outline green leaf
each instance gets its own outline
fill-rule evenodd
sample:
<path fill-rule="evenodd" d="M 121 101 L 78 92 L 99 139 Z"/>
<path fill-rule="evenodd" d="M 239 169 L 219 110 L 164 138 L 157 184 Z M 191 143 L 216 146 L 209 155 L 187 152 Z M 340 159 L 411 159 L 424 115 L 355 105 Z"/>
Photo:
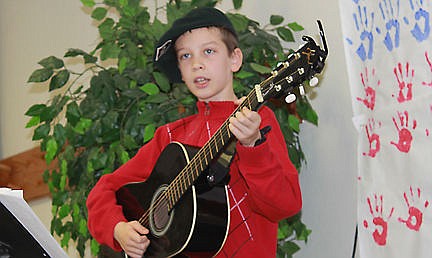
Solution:
<path fill-rule="evenodd" d="M 86 52 L 80 49 L 70 48 L 72 49 L 67 49 L 69 50 L 65 53 L 64 57 L 75 57 L 81 55 L 83 55 L 88 54 Z"/>
<path fill-rule="evenodd" d="M 70 57 L 83 56 L 84 60 L 86 64 L 89 63 L 94 63 L 97 61 L 97 57 L 91 55 L 80 49 L 70 49 L 65 53 L 64 57 Z"/>
<path fill-rule="evenodd" d="M 67 139 L 66 138 L 66 131 L 62 124 L 56 124 L 54 128 L 54 131 L 53 135 L 59 146 L 58 147 L 60 148 L 65 144 Z"/>
<path fill-rule="evenodd" d="M 91 119 L 83 118 L 81 117 L 79 121 L 75 127 L 72 129 L 79 134 L 84 134 L 87 129 L 91 126 L 92 122 L 92 120 Z"/>
<path fill-rule="evenodd" d="M 233 5 L 236 10 L 240 9 L 242 5 L 242 2 L 244 1 L 240 0 L 233 0 Z"/>
<path fill-rule="evenodd" d="M 290 114 L 288 117 L 288 121 L 290 128 L 292 128 L 295 132 L 299 133 L 300 131 L 300 120 L 295 116 Z"/>
<path fill-rule="evenodd" d="M 110 58 L 118 58 L 118 56 L 121 50 L 116 44 L 112 43 L 108 43 L 103 46 L 100 56 L 101 60 L 106 60 Z"/>
<path fill-rule="evenodd" d="M 67 180 L 67 175 L 61 175 L 60 179 L 59 188 L 61 191 L 65 191 L 64 190 L 66 186 Z"/>
<path fill-rule="evenodd" d="M 289 255 L 291 255 L 297 252 L 300 248 L 297 244 L 291 241 L 286 241 L 288 242 L 284 242 L 284 243 L 281 247 L 282 250 Z"/>
<path fill-rule="evenodd" d="M 35 104 L 30 107 L 25 114 L 27 116 L 40 116 L 41 113 L 45 110 L 46 106 L 45 104 Z"/>
<path fill-rule="evenodd" d="M 71 238 L 71 233 L 69 231 L 65 231 L 67 232 L 64 232 L 63 237 L 62 235 L 61 241 L 60 243 L 62 247 L 67 247 L 69 246 L 70 236 Z"/>
<path fill-rule="evenodd" d="M 58 214 L 60 218 L 60 219 L 64 218 L 69 215 L 70 211 L 70 205 L 66 204 L 65 204 L 61 206 L 58 212 Z"/>
<path fill-rule="evenodd" d="M 296 22 L 291 22 L 293 23 L 289 23 L 287 26 L 291 29 L 296 32 L 301 31 L 305 30 L 304 29 L 303 27 Z"/>
<path fill-rule="evenodd" d="M 81 235 L 86 235 L 88 232 L 87 225 L 87 221 L 85 219 L 82 219 L 81 221 L 80 219 L 78 231 Z"/>
<path fill-rule="evenodd" d="M 93 7 L 95 5 L 95 1 L 93 0 L 80 0 L 84 6 L 91 7 Z"/>
<path fill-rule="evenodd" d="M 77 102 L 70 102 L 72 103 L 68 104 L 66 111 L 66 117 L 68 122 L 73 126 L 75 126 L 77 122 L 78 122 L 80 118 L 80 114 L 79 109 Z"/>
<path fill-rule="evenodd" d="M 128 59 L 125 57 L 121 57 L 123 58 L 120 58 L 118 66 L 119 72 L 121 74 L 122 74 L 127 65 L 127 63 Z"/>
<path fill-rule="evenodd" d="M 146 102 L 151 103 L 158 104 L 163 103 L 169 100 L 168 96 L 165 94 L 158 94 L 154 95 L 149 95 L 145 100 Z"/>
<path fill-rule="evenodd" d="M 255 76 L 255 74 L 247 71 L 241 70 L 234 75 L 239 79 L 244 79 L 249 78 Z"/>
<path fill-rule="evenodd" d="M 311 109 L 308 109 L 305 113 L 303 119 L 304 119 L 309 122 L 317 126 L 318 124 L 318 116 L 315 110 Z"/>
<path fill-rule="evenodd" d="M 52 75 L 54 70 L 46 68 L 42 68 L 34 71 L 29 78 L 27 82 L 44 82 L 48 80 Z"/>
<path fill-rule="evenodd" d="M 273 25 L 279 25 L 284 21 L 284 17 L 279 15 L 271 15 L 270 18 L 270 24 Z"/>
<path fill-rule="evenodd" d="M 67 161 L 65 159 L 61 159 L 60 166 L 60 172 L 62 175 L 66 175 L 67 173 Z"/>
<path fill-rule="evenodd" d="M 110 18 L 107 18 L 98 26 L 100 35 L 102 38 L 103 39 L 109 41 L 114 39 L 114 35 L 115 31 L 113 28 L 114 24 L 114 20 Z"/>
<path fill-rule="evenodd" d="M 272 71 L 271 68 L 261 65 L 254 63 L 250 63 L 251 68 L 255 71 L 261 74 L 267 74 L 271 72 Z"/>
<path fill-rule="evenodd" d="M 40 122 L 40 117 L 38 116 L 33 116 L 26 125 L 25 128 L 30 128 L 39 124 Z"/>
<path fill-rule="evenodd" d="M 96 240 L 95 239 L 91 239 L 91 246 L 90 244 L 91 249 L 91 253 L 95 256 L 99 253 L 100 247 L 100 246 Z"/>
<path fill-rule="evenodd" d="M 48 57 L 43 59 L 38 63 L 41 65 L 45 68 L 51 69 L 59 69 L 63 67 L 64 66 L 64 62 L 60 59 L 54 56 L 50 56 Z"/>
<path fill-rule="evenodd" d="M 154 95 L 159 93 L 160 92 L 159 89 L 156 84 L 152 83 L 148 83 L 144 84 L 144 85 L 140 87 L 140 89 L 149 95 Z"/>
<path fill-rule="evenodd" d="M 165 77 L 162 73 L 154 72 L 153 75 L 156 81 L 156 82 L 160 88 L 163 92 L 167 92 L 171 89 L 169 81 L 166 76 Z"/>
<path fill-rule="evenodd" d="M 194 98 L 192 95 L 189 95 L 187 96 L 181 100 L 181 103 L 185 105 L 191 105 L 196 102 L 195 96 Z"/>
<path fill-rule="evenodd" d="M 130 135 L 125 135 L 122 140 L 122 144 L 128 149 L 132 149 L 140 147 L 139 146 L 135 141 L 133 137 Z"/>
<path fill-rule="evenodd" d="M 70 74 L 68 70 L 60 70 L 56 75 L 52 77 L 49 87 L 49 91 L 51 91 L 60 88 L 66 84 L 69 79 Z"/>
<path fill-rule="evenodd" d="M 72 218 L 75 220 L 78 218 L 80 211 L 80 206 L 76 203 L 73 204 Z"/>
<path fill-rule="evenodd" d="M 225 15 L 229 18 L 233 25 L 236 31 L 239 33 L 245 32 L 247 30 L 248 26 L 250 20 L 245 16 L 240 14 L 236 14 L 228 13 Z"/>
<path fill-rule="evenodd" d="M 103 19 L 103 17 L 104 19 L 107 13 L 107 9 L 102 7 L 98 7 L 94 9 L 91 15 L 91 17 L 99 21 Z"/>
<path fill-rule="evenodd" d="M 156 128 L 154 124 L 150 124 L 146 126 L 144 130 L 144 142 L 146 142 L 152 139 L 154 135 Z"/>
<path fill-rule="evenodd" d="M 45 159 L 47 164 L 50 164 L 52 160 L 53 160 L 56 155 L 58 149 L 58 145 L 56 140 L 54 138 L 50 138 L 47 142 L 46 144 L 46 148 Z"/>
<path fill-rule="evenodd" d="M 58 111 L 55 106 L 48 106 L 41 112 L 40 116 L 40 120 L 43 121 L 48 122 L 52 121 L 52 120 L 58 113 Z"/>
<path fill-rule="evenodd" d="M 41 125 L 35 129 L 34 134 L 32 138 L 33 142 L 34 141 L 38 140 L 43 139 L 48 136 L 48 135 L 50 131 L 50 125 L 48 124 L 43 124 Z"/>
<path fill-rule="evenodd" d="M 317 126 L 318 124 L 318 116 L 317 114 L 310 104 L 307 98 L 306 97 L 302 97 L 301 99 L 300 97 L 296 103 L 296 108 L 298 113 L 301 118 Z"/>
<path fill-rule="evenodd" d="M 123 165 L 124 164 L 130 159 L 128 152 L 124 151 L 126 150 L 121 150 L 120 155 L 120 159 Z"/>
<path fill-rule="evenodd" d="M 276 30 L 279 37 L 283 40 L 287 42 L 294 42 L 295 40 L 293 34 L 291 30 L 286 28 L 287 27 L 278 27 Z"/>

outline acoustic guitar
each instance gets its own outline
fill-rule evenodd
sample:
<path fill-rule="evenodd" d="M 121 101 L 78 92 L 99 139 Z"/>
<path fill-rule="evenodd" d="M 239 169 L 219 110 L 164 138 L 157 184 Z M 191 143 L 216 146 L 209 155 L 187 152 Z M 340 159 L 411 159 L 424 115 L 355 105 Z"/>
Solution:
<path fill-rule="evenodd" d="M 151 242 L 144 256 L 149 258 L 168 257 L 181 257 L 190 254 L 198 254 L 211 257 L 217 254 L 224 244 L 227 237 L 230 220 L 230 211 L 226 180 L 215 182 L 214 176 L 208 172 L 212 170 L 213 165 L 227 146 L 234 138 L 229 129 L 229 116 L 216 132 L 204 146 L 198 149 L 175 142 L 168 145 L 161 154 L 149 178 L 145 182 L 130 183 L 123 186 L 116 192 L 117 202 L 122 205 L 125 216 L 129 221 L 136 220 L 151 231 L 148 236 Z M 303 36 L 305 43 L 272 71 L 271 76 L 255 86 L 231 116 L 246 106 L 251 110 L 257 110 L 269 99 L 287 96 L 289 100 L 294 89 L 301 86 L 305 80 L 315 81 L 314 75 L 322 71 L 328 51 L 321 23 L 318 21 L 319 28 L 324 50 L 319 47 L 311 37 Z"/>

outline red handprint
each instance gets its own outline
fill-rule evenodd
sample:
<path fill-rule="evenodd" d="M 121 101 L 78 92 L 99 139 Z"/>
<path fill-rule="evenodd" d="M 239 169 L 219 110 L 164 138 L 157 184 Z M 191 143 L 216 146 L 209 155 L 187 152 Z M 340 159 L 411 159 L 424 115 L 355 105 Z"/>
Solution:
<path fill-rule="evenodd" d="M 407 129 L 407 128 L 409 124 L 409 116 L 407 111 L 404 111 L 404 113 L 398 112 L 399 122 L 400 120 L 400 126 L 403 128 L 399 128 L 399 127 L 396 121 L 396 119 L 394 116 L 392 119 L 397 130 L 398 130 L 398 134 L 399 140 L 397 143 L 392 141 L 391 140 L 391 144 L 395 145 L 398 149 L 399 151 L 403 152 L 408 153 L 410 149 L 413 137 L 412 136 L 411 131 Z M 413 119 L 413 124 L 412 129 L 415 129 L 417 126 L 417 121 Z"/>
<path fill-rule="evenodd" d="M 377 244 L 381 246 L 385 245 L 387 240 L 388 226 L 388 222 L 387 222 L 391 217 L 394 211 L 394 207 L 393 209 L 392 207 L 389 215 L 386 220 L 384 219 L 383 214 L 383 196 L 381 195 L 380 194 L 379 199 L 375 193 L 374 198 L 375 204 L 374 209 L 369 197 L 368 196 L 367 200 L 369 207 L 370 212 L 373 217 L 372 221 L 375 226 L 375 229 L 372 234 L 374 240 Z M 363 223 L 364 227 L 367 228 L 369 227 L 367 220 L 364 220 Z M 378 228 L 382 228 L 380 232 Z"/>
<path fill-rule="evenodd" d="M 422 224 L 423 214 L 423 212 L 418 208 L 412 205 L 416 200 L 415 199 L 415 195 L 413 190 L 411 186 L 410 188 L 410 200 L 409 200 L 406 192 L 404 192 L 404 198 L 406 203 L 408 207 L 408 218 L 404 220 L 404 219 L 400 217 L 399 216 L 398 221 L 405 223 L 408 228 L 415 231 L 419 231 L 420 228 Z M 420 188 L 417 188 L 417 193 L 416 197 L 419 201 L 421 196 L 421 192 Z M 425 209 L 428 207 L 429 203 L 426 199 L 423 205 Z M 411 199 L 411 204 L 410 202 Z"/>
<path fill-rule="evenodd" d="M 380 136 L 377 134 L 373 132 L 376 128 L 377 126 L 381 127 L 381 122 L 376 123 L 374 119 L 370 119 L 365 127 L 366 134 L 368 138 L 369 144 L 369 152 L 367 153 L 364 152 L 363 155 L 366 156 L 366 155 L 370 157 L 374 158 L 376 155 L 380 150 Z"/>
<path fill-rule="evenodd" d="M 366 66 L 365 71 L 365 72 L 360 74 L 361 78 L 361 82 L 362 82 L 366 97 L 364 98 L 357 97 L 357 100 L 362 102 L 365 106 L 371 110 L 375 110 L 374 109 L 376 98 L 376 90 L 372 87 L 370 86 L 369 79 L 368 70 Z M 375 77 L 375 69 L 372 69 L 372 76 Z M 380 86 L 380 80 L 378 80 L 377 83 L 377 87 Z"/>
<path fill-rule="evenodd" d="M 404 70 L 401 62 L 400 64 L 399 62 L 397 67 L 395 67 L 393 71 L 396 77 L 398 83 L 399 89 L 399 93 L 397 99 L 398 102 L 400 103 L 411 100 L 412 98 L 412 86 L 413 86 L 412 82 L 414 75 L 414 69 L 410 70 L 409 65 L 409 63 L 407 62 Z"/>
<path fill-rule="evenodd" d="M 427 50 L 425 53 L 426 60 L 430 68 L 431 74 L 432 72 L 432 62 L 429 58 Z M 428 83 L 424 81 L 424 82 L 421 83 L 426 86 L 432 87 L 432 81 Z"/>

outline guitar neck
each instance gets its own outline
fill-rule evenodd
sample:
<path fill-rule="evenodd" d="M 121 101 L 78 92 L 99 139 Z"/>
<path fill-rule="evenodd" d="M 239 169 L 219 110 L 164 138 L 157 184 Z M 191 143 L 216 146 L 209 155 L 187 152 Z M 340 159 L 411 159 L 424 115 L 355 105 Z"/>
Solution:
<path fill-rule="evenodd" d="M 244 101 L 238 106 L 219 128 L 209 140 L 198 152 L 178 175 L 170 184 L 166 192 L 167 192 L 170 205 L 170 209 L 177 203 L 181 196 L 185 193 L 201 174 L 204 170 L 205 171 L 212 160 L 217 157 L 227 144 L 232 140 L 233 136 L 229 129 L 229 119 L 234 116 L 239 111 L 245 107 L 256 111 L 264 102 L 264 101 L 261 95 L 260 85 L 257 85 L 246 97 Z"/>

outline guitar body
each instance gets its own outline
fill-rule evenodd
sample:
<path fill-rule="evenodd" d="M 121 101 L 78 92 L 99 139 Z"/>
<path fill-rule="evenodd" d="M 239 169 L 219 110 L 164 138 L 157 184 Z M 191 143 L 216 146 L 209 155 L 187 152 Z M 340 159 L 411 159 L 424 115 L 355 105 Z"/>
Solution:
<path fill-rule="evenodd" d="M 169 211 L 169 199 L 165 198 L 166 194 L 175 196 L 176 192 L 167 191 L 168 186 L 196 153 L 197 149 L 177 143 L 171 143 L 162 152 L 150 176 L 145 182 L 131 183 L 124 186 L 116 192 L 118 204 L 122 205 L 125 216 L 129 221 L 137 220 L 150 230 L 149 238 L 151 243 L 144 256 L 149 258 L 164 257 L 170 257 L 183 254 L 196 253 L 211 257 L 217 254 L 222 247 L 228 234 L 229 220 L 229 203 L 226 185 L 217 185 L 213 187 L 208 187 L 205 182 L 205 170 L 192 186 L 183 194 L 178 202 Z M 143 220 L 143 215 L 148 212 L 148 220 Z"/>

